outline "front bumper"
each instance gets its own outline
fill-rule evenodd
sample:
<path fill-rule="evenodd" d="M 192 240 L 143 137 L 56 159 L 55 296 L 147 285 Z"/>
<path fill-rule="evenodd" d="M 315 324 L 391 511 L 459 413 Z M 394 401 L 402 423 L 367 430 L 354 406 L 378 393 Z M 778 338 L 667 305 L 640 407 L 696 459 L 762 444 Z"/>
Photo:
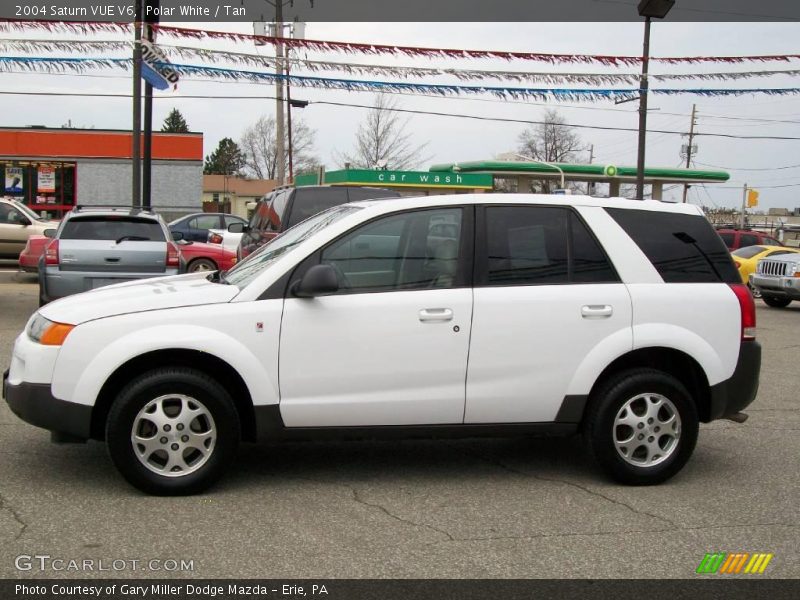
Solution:
<path fill-rule="evenodd" d="M 755 287 L 761 290 L 762 294 L 766 293 L 771 296 L 795 299 L 800 299 L 800 278 L 783 276 L 766 276 L 755 273 L 750 275 L 750 284 Z"/>
<path fill-rule="evenodd" d="M 22 382 L 17 385 L 9 384 L 9 370 L 3 373 L 3 382 L 2 386 L 3 396 L 11 410 L 21 419 L 33 425 L 58 433 L 88 439 L 90 435 L 92 407 L 58 399 L 53 396 L 49 384 L 43 384 Z"/>
<path fill-rule="evenodd" d="M 755 341 L 741 342 L 739 357 L 734 373 L 730 378 L 710 387 L 711 396 L 710 400 L 709 413 L 704 421 L 710 421 L 730 416 L 739 412 L 752 403 L 758 391 L 761 359 L 761 345 Z"/>

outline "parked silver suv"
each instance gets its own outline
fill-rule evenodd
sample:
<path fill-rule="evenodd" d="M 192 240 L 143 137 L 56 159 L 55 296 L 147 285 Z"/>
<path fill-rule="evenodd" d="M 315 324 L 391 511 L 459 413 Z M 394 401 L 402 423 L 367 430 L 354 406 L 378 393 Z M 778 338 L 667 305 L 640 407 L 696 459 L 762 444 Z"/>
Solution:
<path fill-rule="evenodd" d="M 759 261 L 755 273 L 750 275 L 751 288 L 759 291 L 762 295 L 762 299 L 767 305 L 778 308 L 786 307 L 794 300 L 800 300 L 800 254 L 788 253 Z"/>
<path fill-rule="evenodd" d="M 40 306 L 55 299 L 125 281 L 177 274 L 179 270 L 180 253 L 163 219 L 158 215 L 150 212 L 126 208 L 86 208 L 80 206 L 66 215 L 40 260 L 39 276 L 40 292 L 39 296 Z"/>

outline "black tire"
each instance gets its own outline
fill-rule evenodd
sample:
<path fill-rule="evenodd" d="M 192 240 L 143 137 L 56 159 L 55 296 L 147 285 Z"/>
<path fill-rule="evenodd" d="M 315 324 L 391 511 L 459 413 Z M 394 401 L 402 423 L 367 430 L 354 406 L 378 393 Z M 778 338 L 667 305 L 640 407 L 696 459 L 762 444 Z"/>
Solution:
<path fill-rule="evenodd" d="M 789 298 L 779 297 L 766 295 L 762 295 L 762 299 L 768 306 L 778 308 L 785 308 L 793 301 Z"/>
<path fill-rule="evenodd" d="M 135 487 L 147 493 L 158 495 L 187 495 L 197 493 L 209 487 L 221 477 L 235 456 L 241 436 L 240 420 L 234 404 L 228 392 L 214 379 L 194 369 L 179 367 L 158 369 L 145 373 L 132 381 L 121 391 L 112 405 L 106 423 L 106 442 L 111 459 L 124 478 Z M 210 414 L 216 438 L 207 458 L 194 470 L 185 474 L 169 476 L 155 472 L 138 457 L 131 438 L 134 425 L 142 410 L 154 399 L 171 395 L 183 395 L 196 401 Z M 170 435 L 178 436 L 176 426 Z M 162 434 L 160 428 L 154 438 Z"/>
<path fill-rule="evenodd" d="M 590 453 L 605 472 L 618 482 L 630 485 L 652 485 L 666 481 L 680 471 L 692 454 L 697 440 L 699 425 L 696 405 L 685 387 L 674 377 L 656 369 L 642 368 L 618 373 L 605 382 L 591 397 L 583 432 Z M 645 465 L 633 464 L 624 458 L 616 448 L 614 438 L 618 431 L 615 420 L 627 402 L 643 394 L 660 395 L 669 400 L 680 418 L 680 433 L 670 453 L 657 464 Z M 648 430 L 644 428 L 643 433 L 649 435 Z M 629 428 L 637 435 L 635 428 Z M 659 437 L 657 443 L 665 438 Z"/>
<path fill-rule="evenodd" d="M 209 271 L 214 271 L 218 270 L 218 267 L 214 261 L 210 259 L 202 258 L 198 258 L 191 261 L 187 266 L 186 272 Z"/>

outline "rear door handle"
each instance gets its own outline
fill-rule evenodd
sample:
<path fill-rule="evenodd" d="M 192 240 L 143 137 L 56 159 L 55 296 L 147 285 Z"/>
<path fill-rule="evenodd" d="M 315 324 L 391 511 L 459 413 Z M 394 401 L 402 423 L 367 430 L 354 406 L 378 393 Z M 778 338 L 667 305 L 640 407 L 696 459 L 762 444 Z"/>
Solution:
<path fill-rule="evenodd" d="M 584 305 L 581 309 L 581 314 L 583 318 L 606 318 L 612 316 L 613 312 L 613 307 L 609 305 Z"/>
<path fill-rule="evenodd" d="M 423 309 L 419 311 L 419 320 L 422 322 L 449 321 L 453 319 L 453 310 L 448 308 L 430 308 L 428 309 Z"/>

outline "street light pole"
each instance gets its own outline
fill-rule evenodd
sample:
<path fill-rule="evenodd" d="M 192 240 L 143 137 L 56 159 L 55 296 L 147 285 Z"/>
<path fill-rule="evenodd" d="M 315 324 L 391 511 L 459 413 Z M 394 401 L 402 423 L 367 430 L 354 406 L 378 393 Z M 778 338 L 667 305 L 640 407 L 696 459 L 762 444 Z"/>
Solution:
<path fill-rule="evenodd" d="M 645 25 L 642 60 L 642 70 L 640 81 L 639 125 L 638 138 L 637 168 L 636 183 L 636 198 L 644 200 L 644 178 L 647 108 L 649 84 L 648 78 L 649 64 L 650 29 L 652 18 L 663 19 L 675 3 L 675 0 L 640 0 L 637 9 L 640 16 L 645 17 Z"/>
<path fill-rule="evenodd" d="M 545 161 L 540 160 L 524 155 L 518 154 L 514 154 L 514 156 L 533 162 L 550 167 L 558 171 L 560 175 L 561 189 L 565 189 L 565 176 L 563 170 L 555 164 Z"/>

